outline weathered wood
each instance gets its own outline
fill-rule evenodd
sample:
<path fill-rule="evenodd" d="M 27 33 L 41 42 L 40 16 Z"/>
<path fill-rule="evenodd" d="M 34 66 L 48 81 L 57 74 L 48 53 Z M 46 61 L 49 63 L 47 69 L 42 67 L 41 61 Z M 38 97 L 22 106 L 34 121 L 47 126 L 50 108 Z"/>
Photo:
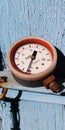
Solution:
<path fill-rule="evenodd" d="M 23 130 L 28 129 L 32 130 L 36 130 L 40 129 L 38 130 L 46 129 L 44 130 L 48 129 L 49 130 L 53 128 L 53 130 L 57 130 L 57 129 L 61 130 L 62 129 L 64 130 L 63 126 L 64 122 L 62 121 L 61 116 L 65 117 L 64 116 L 61 112 L 62 110 L 62 106 L 60 105 L 55 105 L 43 103 L 31 102 L 27 102 L 27 104 L 25 100 L 22 105 L 20 102 L 20 113 L 22 110 L 22 114 L 20 115 L 21 117 L 21 125 Z M 26 111 L 26 113 L 23 112 Z M 25 123 L 24 121 L 25 119 Z M 59 123 L 60 121 L 60 125 Z M 25 125 L 22 125 L 23 124 Z"/>
<path fill-rule="evenodd" d="M 0 19 L 1 17 L 0 24 L 0 42 L 4 57 L 5 60 L 6 58 L 6 54 L 8 49 L 12 43 L 21 38 L 29 36 L 35 36 L 42 37 L 58 47 L 65 53 L 65 49 L 64 45 L 65 37 L 64 33 L 65 28 L 64 21 L 65 17 L 64 12 L 65 3 L 64 0 L 60 1 L 62 0 L 51 0 L 53 1 L 47 0 L 40 0 L 42 1 L 36 0 L 31 1 L 29 0 L 19 0 L 18 2 L 16 1 L 10 0 L 12 1 L 6 0 L 0 2 Z M 6 63 L 6 60 L 5 61 Z"/>
<path fill-rule="evenodd" d="M 6 54 L 8 49 L 12 43 L 21 38 L 29 36 L 34 36 L 41 37 L 47 40 L 57 47 L 65 54 L 65 1 L 63 0 L 17 0 L 1 0 L 0 3 L 0 46 L 3 53 L 3 57 L 6 65 L 6 68 L 8 68 L 6 57 Z M 0 125 L 1 123 L 0 129 L 6 130 L 10 130 L 11 128 L 17 130 L 36 130 L 40 129 L 39 130 L 45 129 L 46 130 L 65 130 L 65 106 L 63 105 L 54 104 L 50 103 L 45 103 L 29 101 L 25 101 L 21 100 L 18 104 L 14 102 L 14 106 L 13 103 L 9 100 L 7 98 L 7 101 L 5 101 L 6 104 L 6 108 L 5 106 L 4 101 L 0 101 L 0 116 L 2 120 L 0 120 Z M 18 114 L 18 123 L 17 120 L 17 112 Z M 13 110 L 13 106 L 15 107 L 15 111 Z M 15 94 L 11 93 L 11 97 L 13 95 Z M 20 116 L 20 122 L 19 119 L 19 114 Z M 14 93 L 16 94 L 16 90 Z M 10 111 L 11 109 L 12 107 L 12 111 Z M 23 93 L 24 95 L 26 94 L 24 93 Z M 18 109 L 18 113 L 17 111 Z"/>

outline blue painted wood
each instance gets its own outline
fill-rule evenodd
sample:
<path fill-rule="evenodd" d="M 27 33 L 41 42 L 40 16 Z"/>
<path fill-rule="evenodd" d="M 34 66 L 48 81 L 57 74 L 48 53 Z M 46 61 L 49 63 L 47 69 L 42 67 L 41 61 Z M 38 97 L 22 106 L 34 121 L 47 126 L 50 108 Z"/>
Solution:
<path fill-rule="evenodd" d="M 41 37 L 47 40 L 58 47 L 65 55 L 65 0 L 17 0 L 1 0 L 0 3 L 0 44 L 6 66 L 7 66 L 6 55 L 8 49 L 12 43 L 21 38 L 30 36 L 34 36 Z M 6 104 L 6 108 L 5 105 L 4 103 L 3 105 L 3 101 L 0 101 L 0 116 L 2 120 L 2 129 L 5 130 L 5 129 L 10 130 L 11 128 L 19 130 L 43 130 L 41 129 L 50 130 L 65 130 L 65 106 L 63 105 L 54 104 L 54 105 L 50 103 L 42 103 L 30 101 L 22 101 L 18 102 L 19 104 L 14 103 L 14 105 L 9 101 L 10 102 L 5 102 Z M 14 106 L 15 110 L 14 112 L 12 108 L 12 112 L 11 113 L 11 108 Z M 16 107 L 18 107 L 19 110 L 18 113 L 17 114 Z M 17 120 L 17 115 L 18 114 L 18 123 Z M 2 108 L 2 104 L 4 107 L 5 108 Z M 20 122 L 19 119 L 19 115 L 20 117 Z M 14 118 L 14 122 L 13 124 L 13 120 Z M 17 124 L 15 127 L 15 123 Z M 16 117 L 14 116 L 15 114 L 16 116 Z M 0 128 L 1 130 L 1 125 Z"/>
<path fill-rule="evenodd" d="M 0 110 L 1 110 L 1 118 L 2 118 L 2 127 L 4 129 L 6 128 L 7 130 L 10 130 L 12 128 L 12 129 L 15 128 L 15 122 L 18 123 L 16 124 L 17 127 L 17 124 L 19 125 L 18 130 L 20 128 L 21 130 L 26 130 L 26 129 L 28 130 L 29 128 L 30 130 L 38 130 L 39 129 L 39 130 L 42 130 L 42 129 L 49 129 L 49 130 L 53 128 L 53 130 L 57 130 L 57 129 L 62 130 L 63 129 L 64 130 L 64 124 L 65 122 L 64 121 L 65 121 L 65 111 L 64 110 L 65 109 L 64 106 L 61 106 L 61 105 L 57 105 L 58 104 L 54 105 L 54 104 L 48 104 L 48 103 L 38 103 L 38 102 L 30 102 L 30 101 L 28 101 L 26 102 L 26 101 L 20 101 L 20 102 L 18 102 L 19 103 L 19 106 L 18 105 L 19 113 L 17 112 L 17 113 L 15 113 L 16 112 L 16 107 L 17 105 L 15 105 L 15 108 L 12 109 L 11 107 L 12 107 L 12 103 L 7 103 L 5 104 L 6 106 L 4 106 L 4 102 L 1 105 L 2 108 Z M 17 119 L 16 119 L 16 116 L 14 116 L 14 114 L 17 114 Z M 19 120 L 19 116 L 20 116 L 20 120 Z M 61 117 L 63 117 L 63 121 Z M 14 111 L 13 109 L 15 109 L 15 112 Z M 14 104 L 16 104 L 15 102 Z M 8 117 L 6 118 L 6 117 Z M 18 120 L 16 121 L 16 120 Z M 59 124 L 59 123 L 61 123 Z M 63 112 L 62 111 L 63 111 Z M 60 114 L 59 114 L 60 113 Z M 5 124 L 5 125 L 4 125 Z"/>
<path fill-rule="evenodd" d="M 19 0 L 18 2 L 15 0 L 16 1 L 10 0 L 12 1 L 6 0 L 0 2 L 0 19 L 1 17 L 0 24 L 0 42 L 2 50 L 3 51 L 4 49 L 4 57 L 7 51 L 7 50 L 13 42 L 21 38 L 29 36 L 35 36 L 42 37 L 47 40 L 51 42 L 53 44 L 59 47 L 65 54 L 65 48 L 64 44 L 65 40 L 65 32 L 64 34 L 65 26 L 64 21 L 65 17 L 64 12 L 65 3 L 64 0 L 60 1 L 62 0 L 44 0 L 32 0 L 34 1 L 26 0 Z"/>
<path fill-rule="evenodd" d="M 42 103 L 32 102 L 27 102 L 27 104 L 25 100 L 22 105 L 21 103 L 20 106 L 21 109 L 19 110 L 22 110 L 21 119 L 21 124 L 22 128 L 20 129 L 25 130 L 25 129 L 36 130 L 40 130 L 44 129 L 47 130 L 45 129 L 51 130 L 53 127 L 53 130 L 55 130 L 60 129 L 58 130 L 64 129 L 63 126 L 63 124 L 61 116 L 63 116 L 61 112 L 62 110 L 62 106 L 60 105 L 55 105 Z M 26 112 L 27 113 L 24 113 L 24 109 Z M 60 115 L 59 113 L 60 111 Z M 25 119 L 25 123 L 24 121 Z M 60 125 L 59 123 L 60 121 Z M 22 125 L 23 124 L 25 125 Z"/>

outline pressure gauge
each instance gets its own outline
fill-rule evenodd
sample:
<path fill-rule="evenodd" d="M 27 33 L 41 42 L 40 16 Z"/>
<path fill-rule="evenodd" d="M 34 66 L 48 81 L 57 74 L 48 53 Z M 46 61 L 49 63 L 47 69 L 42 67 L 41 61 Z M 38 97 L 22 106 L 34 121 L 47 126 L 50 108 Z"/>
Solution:
<path fill-rule="evenodd" d="M 45 40 L 41 38 L 33 37 L 27 37 L 29 38 L 25 38 L 18 41 L 13 44 L 12 45 L 9 50 L 7 54 L 7 56 L 8 64 L 10 69 L 14 75 L 15 76 L 20 79 L 29 81 L 32 80 L 39 80 L 44 78 L 50 74 L 52 73 L 52 72 L 55 68 L 57 61 L 57 54 L 55 49 L 54 46 Z"/>

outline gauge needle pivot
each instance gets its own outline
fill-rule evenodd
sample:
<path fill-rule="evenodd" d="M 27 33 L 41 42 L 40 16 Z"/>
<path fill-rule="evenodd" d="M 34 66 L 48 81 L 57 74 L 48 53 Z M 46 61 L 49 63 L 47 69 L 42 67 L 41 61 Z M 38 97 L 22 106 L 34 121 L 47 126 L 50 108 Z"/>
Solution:
<path fill-rule="evenodd" d="M 30 72 L 30 69 L 33 61 L 36 57 L 37 53 L 37 51 L 34 51 L 32 55 L 31 56 L 31 60 L 27 69 L 27 72 Z"/>

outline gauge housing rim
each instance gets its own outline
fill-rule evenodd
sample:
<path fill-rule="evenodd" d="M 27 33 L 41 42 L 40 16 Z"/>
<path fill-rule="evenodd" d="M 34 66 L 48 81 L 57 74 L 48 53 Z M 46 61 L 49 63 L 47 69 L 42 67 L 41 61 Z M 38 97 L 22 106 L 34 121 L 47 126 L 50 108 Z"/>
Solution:
<path fill-rule="evenodd" d="M 36 37 L 27 37 L 29 38 L 24 38 L 19 40 L 12 44 L 8 51 L 7 55 L 7 59 L 8 65 L 11 71 L 14 75 L 15 76 L 20 79 L 23 80 L 29 80 L 27 81 L 32 80 L 38 80 L 42 79 L 46 77 L 50 74 L 51 74 L 54 69 L 55 69 L 57 61 L 57 53 L 55 47 L 49 42 L 44 39 Z M 37 44 L 35 43 L 40 44 L 44 46 L 51 52 L 52 56 L 52 65 L 50 65 L 50 67 L 45 71 L 43 71 L 37 74 L 31 74 L 25 73 L 18 69 L 14 61 L 14 56 L 17 49 L 18 48 L 23 45 L 26 44 L 31 43 L 32 44 L 33 43 Z"/>

